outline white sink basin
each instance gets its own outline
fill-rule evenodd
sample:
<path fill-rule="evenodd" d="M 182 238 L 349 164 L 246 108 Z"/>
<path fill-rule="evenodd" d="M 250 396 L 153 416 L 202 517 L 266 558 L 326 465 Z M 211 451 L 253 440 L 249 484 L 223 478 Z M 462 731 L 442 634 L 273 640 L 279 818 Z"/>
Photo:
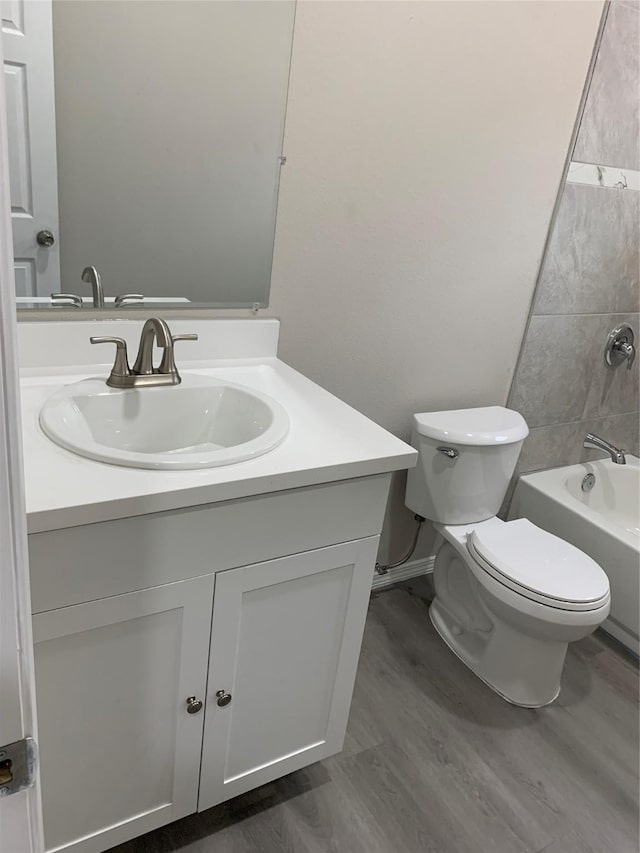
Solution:
<path fill-rule="evenodd" d="M 214 467 L 244 461 L 269 452 L 283 441 L 289 429 L 289 418 L 282 406 L 265 394 L 241 386 L 207 377 L 186 375 L 180 385 L 121 390 L 109 388 L 102 379 L 88 379 L 69 385 L 52 395 L 41 409 L 39 419 L 42 430 L 55 443 L 79 455 L 100 461 L 127 467 L 182 470 Z"/>

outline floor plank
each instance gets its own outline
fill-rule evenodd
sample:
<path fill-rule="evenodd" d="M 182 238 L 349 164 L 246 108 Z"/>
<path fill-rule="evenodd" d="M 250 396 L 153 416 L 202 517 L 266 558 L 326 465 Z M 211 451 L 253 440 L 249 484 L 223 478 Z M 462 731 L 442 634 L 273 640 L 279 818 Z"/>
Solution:
<path fill-rule="evenodd" d="M 560 697 L 554 705 L 538 710 L 520 709 L 505 702 L 475 677 L 448 649 L 433 630 L 427 614 L 431 591 L 428 579 L 418 579 L 372 595 L 345 749 L 341 754 L 201 814 L 193 816 L 113 849 L 113 853 L 396 853 L 624 853 L 638 853 L 638 664 L 614 643 L 598 633 L 570 647 Z"/>

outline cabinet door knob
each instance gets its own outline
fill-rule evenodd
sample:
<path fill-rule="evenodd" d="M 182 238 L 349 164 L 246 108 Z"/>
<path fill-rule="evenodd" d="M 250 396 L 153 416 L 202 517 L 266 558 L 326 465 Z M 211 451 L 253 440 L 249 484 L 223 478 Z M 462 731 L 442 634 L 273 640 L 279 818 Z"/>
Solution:
<path fill-rule="evenodd" d="M 231 702 L 232 696 L 224 690 L 218 690 L 216 693 L 217 701 L 217 705 L 221 707 L 225 707 Z"/>
<path fill-rule="evenodd" d="M 190 714 L 196 714 L 202 710 L 203 706 L 203 702 L 194 696 L 191 696 L 186 698 L 187 708 L 187 712 Z"/>

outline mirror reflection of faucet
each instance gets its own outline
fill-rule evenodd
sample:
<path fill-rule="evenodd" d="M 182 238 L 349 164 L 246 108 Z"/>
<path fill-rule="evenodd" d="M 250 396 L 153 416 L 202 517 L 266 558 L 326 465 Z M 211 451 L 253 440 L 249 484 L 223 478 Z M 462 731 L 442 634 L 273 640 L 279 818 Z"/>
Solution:
<path fill-rule="evenodd" d="M 83 298 L 75 294 L 67 293 L 51 293 L 51 303 L 53 307 L 68 307 L 83 308 Z"/>
<path fill-rule="evenodd" d="M 144 297 L 143 294 L 135 293 L 129 294 L 120 294 L 115 297 L 115 307 L 117 308 L 122 306 L 128 303 L 140 303 L 144 301 Z"/>
<path fill-rule="evenodd" d="M 92 289 L 93 303 L 93 308 L 103 308 L 105 304 L 104 299 L 104 292 L 100 275 L 95 266 L 88 266 L 84 268 L 81 277 L 82 281 L 89 283 Z"/>
<path fill-rule="evenodd" d="M 630 370 L 634 362 L 636 354 L 636 350 L 634 344 L 634 332 L 630 325 L 625 323 L 614 329 L 609 334 L 605 348 L 605 361 L 609 366 L 616 367 L 623 363 L 626 359 L 627 365 L 627 369 Z"/>
<path fill-rule="evenodd" d="M 91 284 L 92 292 L 92 300 L 89 306 L 93 308 L 105 308 L 104 290 L 101 278 L 95 266 L 86 266 L 83 271 L 81 277 L 83 281 Z M 51 293 L 51 303 L 53 307 L 73 307 L 80 308 L 84 307 L 85 301 L 80 295 L 69 293 Z M 126 293 L 115 296 L 114 307 L 119 308 L 129 304 L 138 304 L 144 301 L 144 294 L 134 293 Z"/>

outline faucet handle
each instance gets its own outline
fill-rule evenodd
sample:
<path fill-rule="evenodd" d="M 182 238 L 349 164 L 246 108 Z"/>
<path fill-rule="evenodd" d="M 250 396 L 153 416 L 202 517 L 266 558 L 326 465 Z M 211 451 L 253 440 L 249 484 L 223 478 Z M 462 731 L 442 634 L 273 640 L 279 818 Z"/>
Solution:
<path fill-rule="evenodd" d="M 122 306 L 128 302 L 143 302 L 144 298 L 143 294 L 135 293 L 126 293 L 115 296 L 115 307 L 117 308 Z"/>
<path fill-rule="evenodd" d="M 180 381 L 179 374 L 176 368 L 173 345 L 178 341 L 194 341 L 198 340 L 198 335 L 193 333 L 175 335 L 171 334 L 171 346 L 164 349 L 158 372 L 162 374 L 176 375 L 178 383 Z"/>
<path fill-rule="evenodd" d="M 627 360 L 627 370 L 631 370 L 631 369 L 636 357 L 636 347 L 631 343 L 626 345 L 624 350 Z"/>
<path fill-rule="evenodd" d="M 90 339 L 91 344 L 112 343 L 116 344 L 116 352 L 114 364 L 109 378 L 116 377 L 130 376 L 131 372 L 128 362 L 126 341 L 122 338 L 105 336 L 92 336 Z M 110 380 L 107 380 L 108 385 Z"/>
<path fill-rule="evenodd" d="M 66 307 L 70 306 L 80 308 L 84 307 L 82 297 L 71 293 L 51 293 L 51 303 L 53 307 Z"/>
<path fill-rule="evenodd" d="M 174 342 L 183 340 L 188 341 L 198 341 L 198 334 L 192 333 L 188 333 L 186 334 L 172 335 L 172 341 Z"/>

